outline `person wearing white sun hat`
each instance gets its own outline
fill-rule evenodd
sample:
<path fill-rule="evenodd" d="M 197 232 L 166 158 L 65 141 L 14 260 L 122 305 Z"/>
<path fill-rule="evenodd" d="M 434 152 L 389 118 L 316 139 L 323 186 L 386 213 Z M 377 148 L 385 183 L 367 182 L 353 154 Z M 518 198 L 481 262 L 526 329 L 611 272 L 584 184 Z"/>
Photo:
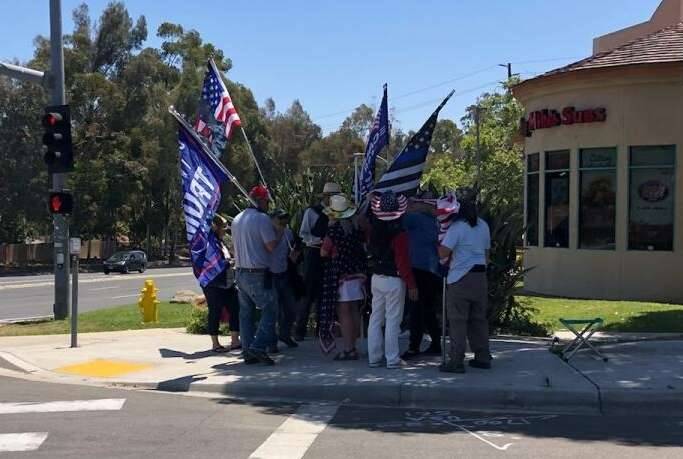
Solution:
<path fill-rule="evenodd" d="M 323 272 L 323 290 L 319 318 L 319 331 L 322 350 L 326 353 L 330 352 L 335 346 L 334 334 L 332 330 L 335 322 L 335 312 L 339 319 L 344 347 L 343 351 L 336 355 L 335 360 L 357 360 L 359 356 L 356 346 L 360 324 L 359 302 L 365 298 L 364 288 L 366 265 L 366 258 L 363 233 L 351 219 L 358 209 L 343 195 L 330 196 L 330 204 L 323 210 L 330 220 L 328 231 L 321 248 L 321 255 L 325 260 Z"/>
<path fill-rule="evenodd" d="M 303 254 L 303 274 L 306 291 L 305 297 L 301 304 L 296 318 L 295 337 L 296 341 L 303 341 L 307 331 L 310 312 L 314 305 L 319 305 L 321 293 L 322 275 L 322 262 L 320 256 L 320 247 L 328 227 L 328 218 L 323 211 L 329 202 L 331 196 L 341 193 L 341 188 L 337 183 L 329 182 L 324 185 L 322 192 L 318 195 L 320 202 L 305 209 L 299 234 L 305 246 Z"/>

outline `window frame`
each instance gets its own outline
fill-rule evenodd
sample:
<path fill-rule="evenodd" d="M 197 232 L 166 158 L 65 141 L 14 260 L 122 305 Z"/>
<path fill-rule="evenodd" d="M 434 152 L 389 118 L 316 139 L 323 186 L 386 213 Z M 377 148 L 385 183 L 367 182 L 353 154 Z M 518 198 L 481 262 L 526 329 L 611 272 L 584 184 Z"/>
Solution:
<path fill-rule="evenodd" d="M 676 195 L 677 190 L 680 185 L 677 180 L 678 158 L 678 144 L 655 144 L 653 145 L 631 145 L 628 147 L 627 180 L 627 211 L 626 220 L 626 250 L 630 252 L 661 253 L 675 253 L 677 249 L 676 244 L 676 208 L 677 204 Z M 663 169 L 665 168 L 671 168 L 673 173 L 674 183 L 674 191 L 672 194 L 672 205 L 673 209 L 672 224 L 672 238 L 671 249 L 661 250 L 654 249 L 632 248 L 631 241 L 631 187 L 632 181 L 631 170 L 658 169 Z M 672 164 L 666 165 L 658 165 L 632 166 L 633 149 L 638 148 L 658 148 L 669 147 L 673 147 L 673 159 Z"/>
<path fill-rule="evenodd" d="M 571 149 L 566 149 L 560 149 L 544 151 L 544 166 L 543 170 L 544 178 L 544 187 L 543 191 L 544 199 L 542 226 L 543 238 L 543 249 L 570 249 L 572 244 L 571 212 L 572 199 L 571 196 L 571 174 L 572 160 Z M 547 193 L 548 189 L 548 174 L 557 173 L 567 173 L 568 187 L 568 218 L 567 243 L 566 247 L 554 245 L 548 245 L 546 234 L 547 233 L 548 199 Z M 548 169 L 549 160 L 548 159 L 549 155 L 554 153 L 566 153 L 568 157 L 568 164 L 566 169 Z"/>
<path fill-rule="evenodd" d="M 618 146 L 611 146 L 609 147 L 587 147 L 578 149 L 578 191 L 577 189 L 578 197 L 577 202 L 578 206 L 577 239 L 577 250 L 583 250 L 612 251 L 617 251 L 617 224 L 619 208 L 619 167 L 619 150 Z M 614 228 L 614 248 L 606 248 L 602 249 L 594 248 L 582 247 L 581 235 L 582 221 L 582 190 L 583 178 L 582 171 L 613 171 L 615 179 L 615 205 Z M 607 150 L 610 149 L 614 151 L 615 162 L 614 166 L 604 167 L 582 167 L 582 152 L 590 150 L 595 150 L 597 149 Z"/>
<path fill-rule="evenodd" d="M 525 194 L 526 198 L 525 203 L 525 223 L 524 239 L 525 247 L 540 247 L 540 227 L 539 222 L 541 214 L 540 199 L 540 195 L 541 191 L 540 187 L 541 181 L 541 153 L 539 152 L 526 154 L 525 160 L 526 177 L 525 186 Z M 528 239 L 529 217 L 529 177 L 534 175 L 537 179 L 537 193 L 536 200 L 537 204 L 536 215 L 536 240 L 535 244 L 530 244 Z M 538 160 L 538 168 L 534 171 L 529 171 L 529 161 L 532 156 L 537 156 Z"/>

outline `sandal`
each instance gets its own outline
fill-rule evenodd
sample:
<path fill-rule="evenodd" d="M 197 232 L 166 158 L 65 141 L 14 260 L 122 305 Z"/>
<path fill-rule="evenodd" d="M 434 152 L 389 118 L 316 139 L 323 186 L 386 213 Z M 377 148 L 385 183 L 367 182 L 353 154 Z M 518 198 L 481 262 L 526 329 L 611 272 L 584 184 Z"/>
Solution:
<path fill-rule="evenodd" d="M 223 346 L 217 346 L 219 347 L 212 348 L 212 352 L 217 353 L 225 353 L 229 352 L 229 349 Z"/>
<path fill-rule="evenodd" d="M 229 349 L 230 351 L 234 351 L 237 350 L 242 349 L 242 345 L 243 344 L 240 343 L 236 344 L 230 345 Z"/>
<path fill-rule="evenodd" d="M 355 348 L 349 351 L 344 351 L 339 353 L 335 356 L 333 360 L 338 361 L 348 361 L 357 360 L 359 359 L 359 355 L 356 349 Z"/>

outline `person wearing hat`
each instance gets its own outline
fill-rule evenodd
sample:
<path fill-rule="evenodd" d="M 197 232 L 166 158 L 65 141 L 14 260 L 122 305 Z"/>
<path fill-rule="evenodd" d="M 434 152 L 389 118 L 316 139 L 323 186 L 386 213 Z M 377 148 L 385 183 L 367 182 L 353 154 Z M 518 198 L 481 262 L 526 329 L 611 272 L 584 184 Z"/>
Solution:
<path fill-rule="evenodd" d="M 324 185 L 319 204 L 308 207 L 304 213 L 299 234 L 304 244 L 304 281 L 306 289 L 306 297 L 301 304 L 301 308 L 297 316 L 295 337 L 296 341 L 302 341 L 306 335 L 310 313 L 314 305 L 319 304 L 321 292 L 322 274 L 322 263 L 320 257 L 320 248 L 328 226 L 328 218 L 323 211 L 329 202 L 331 196 L 341 193 L 341 188 L 337 183 L 329 182 Z"/>
<path fill-rule="evenodd" d="M 372 225 L 369 248 L 373 273 L 371 281 L 372 297 L 372 308 L 368 331 L 369 367 L 380 367 L 385 357 L 387 369 L 397 369 L 405 364 L 400 355 L 399 346 L 400 325 L 403 315 L 406 290 L 411 301 L 418 301 L 418 292 L 412 270 L 409 252 L 409 241 L 408 236 L 402 225 L 402 217 L 407 208 L 407 198 L 402 195 L 396 195 L 390 190 L 379 195 L 375 194 L 371 200 Z M 383 335 L 382 330 L 383 325 L 385 330 Z"/>
<path fill-rule="evenodd" d="M 323 210 L 330 221 L 327 233 L 323 241 L 320 252 L 322 257 L 328 260 L 323 269 L 323 286 L 321 306 L 319 310 L 319 322 L 320 344 L 326 354 L 336 346 L 333 331 L 336 315 L 339 321 L 344 349 L 336 355 L 335 360 L 358 360 L 359 354 L 356 348 L 356 343 L 360 329 L 360 303 L 365 297 L 364 290 L 366 266 L 366 257 L 363 233 L 351 219 L 357 210 L 345 195 L 335 195 L 330 198 L 330 204 Z"/>
<path fill-rule="evenodd" d="M 291 348 L 295 348 L 299 345 L 292 339 L 291 334 L 296 312 L 294 294 L 289 281 L 289 261 L 295 245 L 294 235 L 288 227 L 290 216 L 284 209 L 275 209 L 271 214 L 271 219 L 277 234 L 282 234 L 280 241 L 272 253 L 271 259 L 270 270 L 273 277 L 273 284 L 278 310 L 278 319 L 277 338 Z"/>
<path fill-rule="evenodd" d="M 282 236 L 277 234 L 267 213 L 270 197 L 268 189 L 258 184 L 250 191 L 249 196 L 255 205 L 247 208 L 236 216 L 231 227 L 235 252 L 236 278 L 240 308 L 240 327 L 242 338 L 244 361 L 248 364 L 260 362 L 267 365 L 272 365 L 275 363 L 265 351 L 276 342 L 275 327 L 277 316 L 277 306 L 270 271 L 272 253 L 278 245 Z M 254 333 L 254 316 L 256 307 L 261 310 L 261 319 Z"/>
<path fill-rule="evenodd" d="M 465 373 L 464 359 L 467 339 L 475 356 L 469 363 L 472 368 L 491 369 L 491 358 L 489 342 L 489 327 L 487 315 L 488 301 L 487 267 L 491 242 L 489 225 L 478 216 L 475 193 L 467 190 L 459 195 L 460 207 L 457 218 L 450 226 L 438 250 L 440 258 L 451 257 L 447 279 L 447 313 L 449 324 L 450 341 L 449 358 L 439 369 L 444 372 Z"/>
<path fill-rule="evenodd" d="M 230 265 L 231 256 L 224 242 L 227 220 L 217 213 L 213 218 L 209 238 L 214 238 L 220 248 L 219 254 L 225 263 L 225 268 L 202 289 L 207 304 L 208 314 L 207 330 L 211 338 L 213 352 L 220 353 L 241 348 L 239 340 L 239 304 L 234 279 L 234 273 Z M 218 339 L 220 318 L 224 308 L 228 308 L 229 316 L 229 327 L 231 334 L 231 346 L 227 348 L 221 345 Z"/>

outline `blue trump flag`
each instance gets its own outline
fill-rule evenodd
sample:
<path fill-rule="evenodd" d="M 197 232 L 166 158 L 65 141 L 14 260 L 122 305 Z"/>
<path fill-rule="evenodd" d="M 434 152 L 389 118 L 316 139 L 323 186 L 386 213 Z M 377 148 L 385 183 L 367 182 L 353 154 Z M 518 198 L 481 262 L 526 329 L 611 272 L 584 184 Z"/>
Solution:
<path fill-rule="evenodd" d="M 390 131 L 389 126 L 387 91 L 387 85 L 384 83 L 383 92 L 383 97 L 369 134 L 364 159 L 360 173 L 356 178 L 356 182 L 354 187 L 356 202 L 360 203 L 364 198 L 372 189 L 374 185 L 376 159 L 381 150 L 389 144 Z"/>
<path fill-rule="evenodd" d="M 225 269 L 227 261 L 223 257 L 221 246 L 215 235 L 211 230 L 211 223 L 221 199 L 221 185 L 232 178 L 230 174 L 205 148 L 190 127 L 184 125 L 179 119 L 179 143 L 183 196 L 183 205 L 186 224 L 187 239 L 189 244 L 194 274 L 203 288 Z"/>
<path fill-rule="evenodd" d="M 414 195 L 420 184 L 422 173 L 424 169 L 432 138 L 433 132 L 436 126 L 439 112 L 455 92 L 453 90 L 442 102 L 394 160 L 375 187 L 375 191 L 380 192 L 391 191 L 409 196 Z"/>

